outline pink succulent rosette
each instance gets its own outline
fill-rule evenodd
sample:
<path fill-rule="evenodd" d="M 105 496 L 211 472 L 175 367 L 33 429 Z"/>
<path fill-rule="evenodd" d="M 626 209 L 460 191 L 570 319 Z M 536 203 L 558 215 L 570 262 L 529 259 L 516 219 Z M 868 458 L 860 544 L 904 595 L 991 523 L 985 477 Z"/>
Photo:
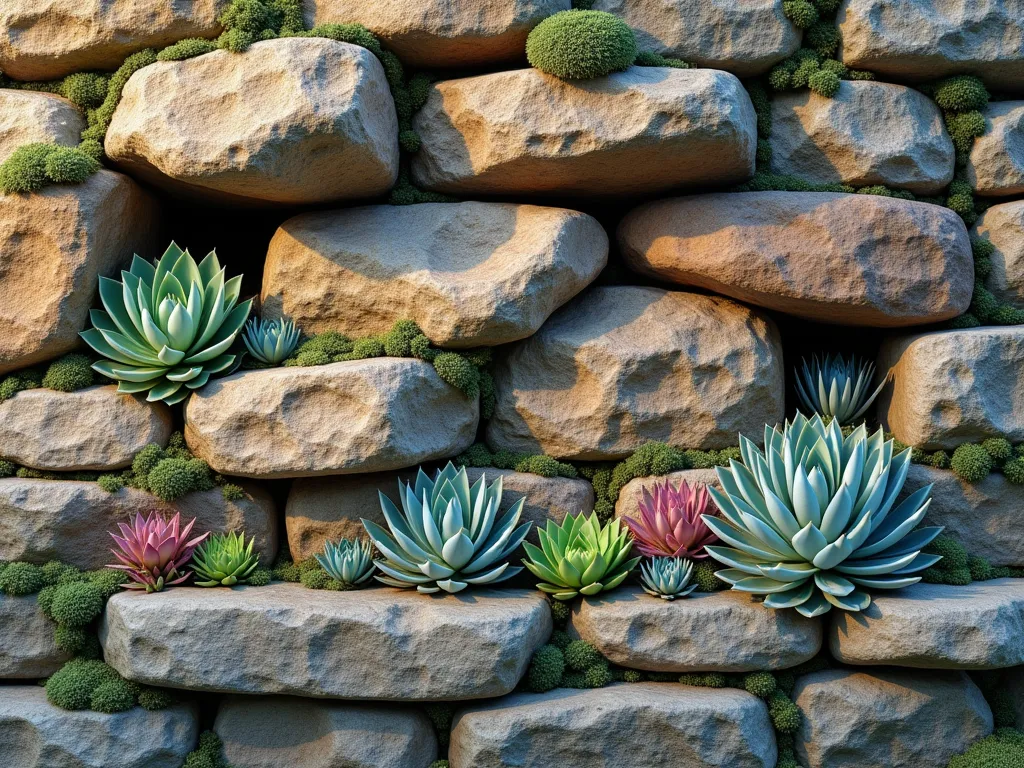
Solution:
<path fill-rule="evenodd" d="M 165 586 L 183 583 L 192 574 L 187 571 L 179 575 L 179 570 L 191 559 L 194 549 L 208 537 L 209 532 L 187 541 L 195 522 L 195 518 L 181 530 L 180 525 L 180 514 L 175 514 L 169 522 L 155 512 L 151 512 L 146 519 L 139 513 L 131 525 L 118 523 L 122 535 L 110 534 L 121 551 L 110 550 L 120 562 L 106 567 L 125 571 L 134 583 L 123 585 L 128 589 L 144 589 L 148 592 L 161 591 Z"/>
<path fill-rule="evenodd" d="M 667 479 L 654 485 L 653 494 L 643 487 L 643 497 L 638 504 L 639 518 L 626 516 L 622 519 L 631 532 L 640 553 L 649 557 L 682 557 L 690 559 L 704 559 L 708 557 L 703 547 L 718 541 L 718 537 L 708 528 L 701 518 L 707 509 L 710 497 L 705 486 L 699 484 L 692 487 L 684 480 L 675 489 Z"/>

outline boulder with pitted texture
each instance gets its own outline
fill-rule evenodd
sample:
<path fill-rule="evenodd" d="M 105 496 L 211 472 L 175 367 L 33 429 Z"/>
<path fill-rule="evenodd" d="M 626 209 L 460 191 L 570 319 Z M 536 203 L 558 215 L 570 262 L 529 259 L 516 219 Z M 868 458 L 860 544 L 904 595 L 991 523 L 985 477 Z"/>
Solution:
<path fill-rule="evenodd" d="M 983 111 L 986 121 L 986 132 L 973 141 L 966 169 L 967 179 L 978 195 L 985 197 L 997 197 L 1024 194 L 1024 101 L 997 101 L 989 104 Z"/>
<path fill-rule="evenodd" d="M 52 143 L 64 146 L 76 146 L 79 142 L 81 133 L 86 126 L 83 116 L 73 104 L 60 96 L 8 89 L 0 89 L 0 164 L 4 161 L 20 146 L 31 143 Z"/>
<path fill-rule="evenodd" d="M 992 270 L 985 283 L 986 287 L 1000 300 L 1024 310 L 1024 201 L 1018 200 L 990 206 L 977 220 L 974 230 L 976 234 L 989 242 L 994 248 L 991 258 Z"/>
<path fill-rule="evenodd" d="M 0 594 L 0 626 L 4 627 L 0 635 L 0 679 L 38 679 L 46 677 L 57 671 L 71 656 L 56 647 L 54 636 L 55 624 L 42 613 L 37 601 L 37 595 L 11 596 Z M 4 741 L 0 735 L 0 745 Z"/>

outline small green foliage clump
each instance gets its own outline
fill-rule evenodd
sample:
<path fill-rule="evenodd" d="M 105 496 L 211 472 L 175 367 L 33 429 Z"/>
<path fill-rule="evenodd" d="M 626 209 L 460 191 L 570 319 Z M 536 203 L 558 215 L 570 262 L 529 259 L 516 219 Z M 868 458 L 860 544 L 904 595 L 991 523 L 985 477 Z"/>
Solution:
<path fill-rule="evenodd" d="M 818 21 L 804 31 L 803 45 L 812 49 L 824 59 L 830 59 L 836 55 L 841 44 L 841 35 L 835 24 L 830 21 Z M 842 71 L 846 69 L 841 66 Z"/>
<path fill-rule="evenodd" d="M 781 690 L 777 689 L 767 697 L 769 715 L 776 731 L 785 734 L 795 733 L 799 729 L 801 722 L 801 714 L 799 709 L 789 696 Z"/>
<path fill-rule="evenodd" d="M 841 83 L 839 76 L 833 72 L 821 69 L 808 75 L 808 87 L 814 92 L 826 98 L 832 98 L 839 90 Z"/>
<path fill-rule="evenodd" d="M 546 455 L 531 455 L 502 451 L 492 453 L 484 443 L 475 443 L 454 459 L 454 463 L 468 467 L 481 468 L 511 469 L 517 472 L 531 473 L 550 478 L 558 477 L 575 478 L 578 474 L 576 468 L 570 464 L 558 461 Z"/>
<path fill-rule="evenodd" d="M 548 74 L 564 79 L 572 80 L 596 78 L 627 69 L 635 61 L 638 52 L 634 33 L 627 24 L 615 15 L 600 11 L 585 11 L 571 10 L 557 13 L 540 22 L 528 35 L 526 47 L 527 59 L 532 66 Z"/>
<path fill-rule="evenodd" d="M 731 586 L 714 575 L 721 567 L 721 565 L 709 558 L 694 563 L 693 580 L 697 585 L 697 592 L 713 592 L 727 589 Z"/>
<path fill-rule="evenodd" d="M 77 654 L 87 645 L 89 634 L 85 628 L 80 626 L 76 627 L 65 625 L 58 625 L 54 632 L 54 641 L 57 648 L 62 651 L 73 655 Z"/>
<path fill-rule="evenodd" d="M 158 61 L 179 61 L 196 57 L 218 50 L 217 42 L 201 38 L 188 38 L 177 42 L 159 52 L 156 57 Z"/>
<path fill-rule="evenodd" d="M 42 569 L 38 565 L 22 562 L 13 562 L 7 564 L 0 573 L 0 592 L 10 596 L 23 596 L 39 592 L 46 584 Z"/>
<path fill-rule="evenodd" d="M 681 59 L 663 56 L 663 55 L 648 51 L 641 51 L 637 55 L 633 65 L 648 67 L 664 67 L 684 69 L 692 68 L 692 65 Z"/>
<path fill-rule="evenodd" d="M 281 555 L 274 564 L 271 569 L 271 576 L 273 580 L 295 583 L 300 582 L 301 576 L 301 572 L 298 565 L 286 556 Z"/>
<path fill-rule="evenodd" d="M 972 744 L 965 753 L 955 756 L 950 760 L 948 768 L 1018 768 L 1024 764 L 1024 732 L 1015 729 L 1001 728 L 991 735 Z"/>
<path fill-rule="evenodd" d="M 977 77 L 970 75 L 954 75 L 943 79 L 936 83 L 928 89 L 937 105 L 945 111 L 960 112 L 983 109 L 987 106 L 990 96 L 983 82 Z"/>
<path fill-rule="evenodd" d="M 181 768 L 231 768 L 223 755 L 223 745 L 221 739 L 212 731 L 206 731 L 200 734 L 198 748 L 187 755 Z"/>
<path fill-rule="evenodd" d="M 95 688 L 90 699 L 90 708 L 94 711 L 109 714 L 126 711 L 135 706 L 139 690 L 137 685 L 119 677 L 104 682 Z"/>
<path fill-rule="evenodd" d="M 456 202 L 458 198 L 440 193 L 421 190 L 413 184 L 407 167 L 404 165 L 400 170 L 398 179 L 395 185 L 389 193 L 388 201 L 389 205 L 409 205 L 427 203 L 443 203 Z"/>
<path fill-rule="evenodd" d="M 569 669 L 576 672 L 582 672 L 595 664 L 601 660 L 601 655 L 593 645 L 582 640 L 573 640 L 564 651 L 565 666 Z"/>
<path fill-rule="evenodd" d="M 435 369 L 442 380 L 460 390 L 471 398 L 477 397 L 480 391 L 479 386 L 480 378 L 479 369 L 473 365 L 462 355 L 457 352 L 445 352 L 438 353 L 433 362 Z"/>
<path fill-rule="evenodd" d="M 769 698 L 775 692 L 778 687 L 776 679 L 771 672 L 755 672 L 744 675 L 743 686 L 746 691 L 760 698 L 765 699 Z"/>
<path fill-rule="evenodd" d="M 17 465 L 10 461 L 5 459 L 0 459 L 0 479 L 5 478 L 14 477 L 16 474 L 18 469 Z"/>
<path fill-rule="evenodd" d="M 97 107 L 102 104 L 106 96 L 110 80 L 109 76 L 93 72 L 72 73 L 60 81 L 57 92 L 83 110 Z"/>
<path fill-rule="evenodd" d="M 149 474 L 148 481 L 150 491 L 159 498 L 165 501 L 171 501 L 192 492 L 211 490 L 214 485 L 209 466 L 203 461 L 199 459 L 168 458 L 159 462 Z"/>
<path fill-rule="evenodd" d="M 797 28 L 802 30 L 807 29 L 819 21 L 819 13 L 817 7 L 809 0 L 784 0 L 783 5 L 783 9 L 784 13 Z"/>
<path fill-rule="evenodd" d="M 678 682 L 685 685 L 689 685 L 697 687 L 718 688 L 726 687 L 727 681 L 723 675 L 719 673 L 685 673 L 677 678 Z M 671 676 L 667 679 L 672 679 Z"/>
<path fill-rule="evenodd" d="M 79 149 L 44 143 L 31 143 L 17 148 L 0 167 L 0 191 L 6 194 L 32 192 L 52 183 L 81 183 L 98 170 L 100 166 L 96 159 Z"/>
<path fill-rule="evenodd" d="M 105 603 L 105 598 L 102 591 L 97 585 L 87 582 L 74 582 L 58 586 L 54 593 L 49 610 L 50 617 L 60 625 L 71 627 L 84 627 L 97 618 L 102 611 Z"/>
<path fill-rule="evenodd" d="M 42 380 L 42 387 L 62 392 L 71 392 L 91 386 L 94 382 L 94 373 L 91 367 L 91 361 L 89 357 L 81 354 L 72 353 L 63 356 L 50 364 Z"/>
<path fill-rule="evenodd" d="M 972 579 L 967 550 L 955 539 L 946 535 L 940 535 L 923 550 L 927 554 L 933 554 L 943 556 L 940 561 L 922 573 L 923 582 L 961 586 L 971 583 Z"/>
<path fill-rule="evenodd" d="M 454 705 L 444 702 L 431 703 L 426 704 L 424 708 L 427 715 L 434 727 L 437 735 L 439 744 L 443 747 L 447 746 L 450 740 L 450 736 L 454 715 Z"/>
<path fill-rule="evenodd" d="M 997 466 L 1013 457 L 1014 451 L 1012 444 L 1005 438 L 998 437 L 985 439 L 980 446 L 986 451 L 996 464 Z"/>
<path fill-rule="evenodd" d="M 992 471 L 994 464 L 992 457 L 984 447 L 974 444 L 964 444 L 956 448 L 951 459 L 950 466 L 953 472 L 965 482 L 974 483 L 980 482 Z"/>
<path fill-rule="evenodd" d="M 124 472 L 100 475 L 97 481 L 101 488 L 113 494 L 127 486 L 152 493 L 165 501 L 172 501 L 190 493 L 212 490 L 218 482 L 225 483 L 220 475 L 215 477 L 207 463 L 194 457 L 188 449 L 181 432 L 174 432 L 165 448 L 155 443 L 147 445 L 133 459 L 132 467 Z M 225 498 L 234 497 L 237 491 L 228 488 Z"/>
<path fill-rule="evenodd" d="M 164 689 L 148 687 L 141 687 L 138 696 L 138 704 L 144 709 L 148 711 L 157 711 L 165 709 L 172 705 L 175 701 L 174 695 Z"/>
<path fill-rule="evenodd" d="M 128 57 L 110 78 L 106 94 L 102 104 L 86 113 L 88 126 L 81 136 L 83 143 L 87 140 L 92 140 L 102 145 L 104 139 L 115 110 L 120 101 L 124 86 L 135 72 L 156 61 L 156 52 L 151 49 L 145 49 Z"/>
<path fill-rule="evenodd" d="M 67 710 L 85 710 L 91 707 L 93 694 L 102 684 L 118 680 L 120 677 L 114 669 L 101 661 L 93 660 L 72 659 L 49 678 L 45 686 L 48 700 L 54 705 Z"/>
<path fill-rule="evenodd" d="M 223 498 L 227 501 L 238 501 L 244 499 L 246 494 L 244 490 L 241 486 L 231 483 L 224 483 L 221 488 Z"/>
<path fill-rule="evenodd" d="M 219 19 L 224 31 L 217 40 L 218 47 L 237 53 L 246 51 L 250 45 L 261 40 L 267 40 L 302 32 L 304 28 L 301 5 L 301 0 L 233 0 Z"/>
<path fill-rule="evenodd" d="M 556 646 L 549 644 L 537 650 L 533 655 L 527 675 L 527 684 L 530 690 L 537 693 L 542 693 L 556 688 L 561 682 L 565 669 L 565 663 L 563 652 Z"/>

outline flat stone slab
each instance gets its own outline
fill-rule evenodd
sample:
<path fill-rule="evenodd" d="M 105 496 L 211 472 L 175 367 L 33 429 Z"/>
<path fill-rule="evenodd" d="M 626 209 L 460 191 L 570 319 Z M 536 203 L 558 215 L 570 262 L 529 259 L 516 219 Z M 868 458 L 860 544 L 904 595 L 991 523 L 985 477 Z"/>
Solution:
<path fill-rule="evenodd" d="M 54 640 L 55 624 L 44 616 L 38 605 L 36 595 L 14 597 L 0 594 L 0 667 L 0 679 L 38 679 L 47 677 L 57 671 L 71 656 L 57 649 Z"/>
<path fill-rule="evenodd" d="M 775 737 L 764 701 L 738 689 L 711 689 L 664 683 L 634 683 L 589 690 L 558 689 L 544 694 L 519 693 L 481 707 L 473 707 L 456 712 L 449 753 L 451 768 L 550 768 L 554 766 L 657 768 L 668 766 L 712 768 L 770 768 L 776 764 L 777 752 Z"/>
<path fill-rule="evenodd" d="M 823 628 L 821 620 L 806 618 L 791 610 L 769 610 L 748 595 L 729 591 L 710 593 L 695 592 L 685 599 L 668 601 L 648 595 L 640 587 L 630 586 L 608 593 L 606 597 L 586 598 L 574 605 L 571 620 L 572 629 L 614 663 L 636 669 L 664 672 L 742 672 L 786 669 L 814 658 L 822 646 Z"/>
<path fill-rule="evenodd" d="M 345 592 L 313 591 L 299 585 L 275 584 L 266 587 L 225 589 L 178 588 L 156 595 L 122 593 L 109 600 L 100 631 L 106 661 L 129 679 L 148 684 L 195 690 L 240 693 L 281 693 L 307 697 L 401 701 L 460 700 L 500 696 L 512 691 L 526 670 L 534 651 L 548 640 L 552 627 L 549 608 L 541 592 L 522 590 L 485 590 L 438 598 L 384 587 Z"/>
<path fill-rule="evenodd" d="M 67 711 L 50 704 L 42 686 L 6 686 L 0 689 L 0 752 L 4 765 L 14 768 L 169 768 L 180 768 L 186 756 L 196 745 L 199 732 L 199 708 L 193 704 L 177 704 L 163 710 L 151 712 L 137 706 L 125 712 L 110 714 L 88 711 Z"/>
<path fill-rule="evenodd" d="M 921 583 L 890 594 L 876 592 L 868 609 L 856 614 L 834 611 L 828 633 L 830 651 L 837 660 L 850 665 L 886 665 L 928 669 L 958 669 L 971 670 L 994 669 L 1024 665 L 1024 579 L 1001 579 L 962 586 L 948 586 Z"/>

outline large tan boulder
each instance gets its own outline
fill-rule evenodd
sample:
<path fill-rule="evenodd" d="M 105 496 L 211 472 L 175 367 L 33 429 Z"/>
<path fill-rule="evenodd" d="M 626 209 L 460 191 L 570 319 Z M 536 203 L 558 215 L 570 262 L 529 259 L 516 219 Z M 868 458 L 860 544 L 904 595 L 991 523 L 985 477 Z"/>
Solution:
<path fill-rule="evenodd" d="M 466 202 L 372 207 L 304 214 L 286 221 L 271 240 L 264 272 L 261 301 L 263 317 L 291 317 L 307 334 L 335 330 L 354 337 L 385 333 L 397 320 L 412 319 L 434 343 L 448 347 L 469 347 L 508 343 L 533 334 L 553 311 L 577 294 L 596 277 L 607 262 L 608 238 L 600 224 L 590 216 L 565 209 L 501 203 Z"/>
<path fill-rule="evenodd" d="M 215 38 L 222 29 L 217 19 L 231 0 L 132 0 L 126 3 L 115 0 L 5 0 L 0 7 L 0 68 L 6 75 L 19 80 L 50 80 L 78 71 L 116 69 L 128 55 L 146 48 L 161 48 L 183 39 L 195 37 Z"/>
<path fill-rule="evenodd" d="M 954 449 L 964 442 L 977 442 L 989 437 L 1004 436 L 1014 443 L 1024 442 L 1024 326 L 1007 326 L 931 332 L 891 338 L 884 342 L 878 355 L 878 370 L 893 370 L 893 383 L 884 389 L 876 403 L 879 421 L 900 440 L 925 450 Z"/>
<path fill-rule="evenodd" d="M 697 66 L 728 71 L 740 77 L 748 77 L 765 73 L 774 64 L 795 52 L 800 46 L 801 34 L 783 13 L 783 0 L 717 0 L 713 2 L 693 2 L 689 0 L 596 0 L 591 8 L 616 14 L 634 29 L 639 49 L 682 59 Z"/>
<path fill-rule="evenodd" d="M 342 23 L 360 23 L 372 31 L 408 66 L 416 68 L 439 67 L 466 67 L 502 62 L 525 60 L 525 43 L 530 30 L 546 17 L 571 7 L 571 0 L 476 0 L 472 2 L 454 2 L 443 0 L 306 0 L 304 5 L 307 24 Z"/>
<path fill-rule="evenodd" d="M 4 627 L 0 635 L 0 679 L 39 679 L 53 674 L 70 658 L 70 654 L 61 651 L 56 647 L 54 635 L 55 624 L 44 615 L 38 604 L 37 595 L 11 596 L 0 594 L 0 626 Z M 0 734 L 0 744 L 4 743 Z"/>
<path fill-rule="evenodd" d="M 18 147 L 30 143 L 53 143 L 65 146 L 74 146 L 79 143 L 81 131 L 86 127 L 84 116 L 70 101 L 55 95 L 9 89 L 0 89 L 0 163 L 4 162 Z"/>
<path fill-rule="evenodd" d="M 311 367 L 287 367 L 242 373 L 214 381 L 191 396 L 185 406 L 185 436 L 190 449 L 218 472 L 244 477 L 278 478 L 375 472 L 406 467 L 460 453 L 474 441 L 479 415 L 479 404 L 440 378 L 431 364 L 411 358 L 378 358 Z"/>
<path fill-rule="evenodd" d="M 846 0 L 840 7 L 837 20 L 842 39 L 839 57 L 848 67 L 872 71 L 885 79 L 920 82 L 952 74 L 967 73 L 981 77 L 992 89 L 1021 92 L 1024 81 L 1024 0 L 944 0 L 940 2 L 925 0 Z"/>
<path fill-rule="evenodd" d="M 747 93 L 736 77 L 722 71 L 632 67 L 626 71 L 582 82 L 567 82 L 533 69 L 509 71 L 435 83 L 425 106 L 414 116 L 414 125 L 424 143 L 411 165 L 414 181 L 424 189 L 461 195 L 628 195 L 709 184 L 722 185 L 743 181 L 753 173 L 756 142 L 756 117 Z"/>
<path fill-rule="evenodd" d="M 738 431 L 757 439 L 766 424 L 779 422 L 784 415 L 782 349 L 775 323 L 755 311 L 722 298 L 642 287 L 597 287 L 558 311 L 534 336 L 508 349 L 498 360 L 495 372 L 497 403 L 486 433 L 491 447 L 582 460 L 621 459 L 648 441 L 662 441 L 678 446 L 708 449 L 735 445 Z"/>
<path fill-rule="evenodd" d="M 690 196 L 651 202 L 633 211 L 619 224 L 618 239 L 626 262 L 633 270 L 673 283 L 707 289 L 749 303 L 820 322 L 860 326 L 889 327 L 908 326 L 948 319 L 963 313 L 969 305 L 973 289 L 973 260 L 967 231 L 960 217 L 944 207 L 872 195 L 796 192 L 749 192 Z"/>
<path fill-rule="evenodd" d="M 98 276 L 112 276 L 129 265 L 134 251 L 150 259 L 155 253 L 159 228 L 158 208 L 153 198 L 127 177 L 103 169 L 79 185 L 51 186 L 32 194 L 0 194 L 0 321 L 0 373 L 32 365 L 74 349 L 79 343 L 78 333 L 87 327 L 89 310 L 97 299 Z"/>
<path fill-rule="evenodd" d="M 834 96 L 827 98 L 808 90 L 782 92 L 772 98 L 771 168 L 775 173 L 796 175 L 810 183 L 821 184 L 845 183 L 853 186 L 886 185 L 924 195 L 937 194 L 953 179 L 955 152 L 940 110 L 933 101 L 918 91 L 904 86 L 875 82 L 843 81 Z"/>
<path fill-rule="evenodd" d="M 974 140 L 966 168 L 967 177 L 976 194 L 985 197 L 1018 195 L 1024 192 L 1024 101 L 997 101 L 989 104 L 983 111 L 986 121 L 986 132 Z"/>
<path fill-rule="evenodd" d="M 991 257 L 992 269 L 986 281 L 986 286 L 999 300 L 1024 309 L 1024 201 L 1018 200 L 991 206 L 979 217 L 975 225 L 974 232 L 991 243 L 995 247 Z"/>
<path fill-rule="evenodd" d="M 153 184 L 184 195 L 226 204 L 307 204 L 372 197 L 384 193 L 395 183 L 398 171 L 397 117 L 382 65 L 368 49 L 321 38 L 287 38 L 256 43 L 241 55 L 223 50 L 179 62 L 158 62 L 135 73 L 126 85 L 104 142 L 106 153 L 119 167 Z"/>

